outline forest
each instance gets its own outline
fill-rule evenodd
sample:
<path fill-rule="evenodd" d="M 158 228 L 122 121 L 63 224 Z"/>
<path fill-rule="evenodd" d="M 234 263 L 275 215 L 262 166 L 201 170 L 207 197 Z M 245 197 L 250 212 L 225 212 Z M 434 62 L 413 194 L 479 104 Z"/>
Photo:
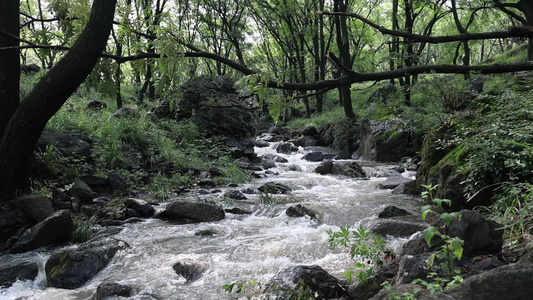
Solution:
<path fill-rule="evenodd" d="M 533 1 L 397 0 L 378 1 L 362 0 L 81 0 L 5 0 L 0 3 L 0 271 L 0 297 L 36 299 L 107 299 L 111 297 L 158 299 L 411 299 L 524 299 L 532 292 L 533 126 L 533 78 Z M 158 253 L 148 260 L 145 253 Z"/>

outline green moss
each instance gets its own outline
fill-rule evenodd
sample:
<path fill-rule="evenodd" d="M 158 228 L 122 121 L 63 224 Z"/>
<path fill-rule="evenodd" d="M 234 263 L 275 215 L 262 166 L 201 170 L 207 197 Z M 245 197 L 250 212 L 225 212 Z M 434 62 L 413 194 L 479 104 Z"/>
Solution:
<path fill-rule="evenodd" d="M 468 148 L 464 145 L 460 145 L 445 155 L 437 164 L 430 168 L 429 173 L 431 175 L 435 175 L 440 168 L 446 164 L 452 164 L 454 171 L 460 171 L 460 173 L 465 173 L 468 171 L 465 164 L 465 160 L 468 155 Z"/>

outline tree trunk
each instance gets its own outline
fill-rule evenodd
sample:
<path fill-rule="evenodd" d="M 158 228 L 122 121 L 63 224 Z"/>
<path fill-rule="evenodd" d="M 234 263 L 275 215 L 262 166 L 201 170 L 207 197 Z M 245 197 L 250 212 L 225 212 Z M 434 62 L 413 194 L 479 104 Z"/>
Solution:
<path fill-rule="evenodd" d="M 9 121 L 19 105 L 20 73 L 20 67 L 19 50 L 12 50 L 0 51 L 0 142 L 4 134 Z M 2 0 L 0 3 L 0 47 L 8 47 L 19 46 L 19 41 L 11 36 L 18 37 L 20 32 L 19 27 L 19 0 Z"/>
<path fill-rule="evenodd" d="M 26 189 L 29 185 L 29 162 L 34 148 L 47 122 L 61 107 L 70 96 L 88 76 L 94 67 L 106 45 L 111 29 L 117 0 L 95 0 L 88 23 L 70 51 L 42 78 L 14 113 L 5 132 L 3 139 L 0 145 L 0 200 L 10 200 L 17 191 Z"/>
<path fill-rule="evenodd" d="M 336 16 L 335 20 L 337 29 L 337 44 L 339 51 L 339 57 L 341 64 L 350 69 L 351 69 L 352 65 L 350 54 L 349 43 L 348 31 L 346 19 L 346 16 Z M 351 98 L 351 93 L 350 86 L 346 85 L 338 88 L 340 100 L 343 106 L 346 118 L 354 118 L 355 116 L 352 105 Z M 334 3 L 335 7 L 335 11 L 342 12 L 347 12 L 348 0 L 345 1 L 341 0 L 335 0 Z"/>

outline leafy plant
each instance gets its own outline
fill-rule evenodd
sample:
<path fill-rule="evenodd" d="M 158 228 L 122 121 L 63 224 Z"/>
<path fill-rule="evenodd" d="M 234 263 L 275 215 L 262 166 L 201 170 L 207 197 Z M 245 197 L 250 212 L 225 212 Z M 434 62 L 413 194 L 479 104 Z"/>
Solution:
<path fill-rule="evenodd" d="M 71 237 L 72 241 L 77 243 L 81 243 L 89 240 L 93 236 L 94 232 L 94 227 L 96 220 L 96 215 L 93 215 L 91 218 L 87 219 L 83 217 L 73 217 L 74 225 L 74 230 Z"/>
<path fill-rule="evenodd" d="M 455 258 L 459 260 L 462 258 L 463 248 L 463 240 L 458 237 L 452 237 L 446 234 L 453 218 L 461 219 L 461 215 L 455 212 L 451 213 L 446 212 L 439 214 L 433 210 L 431 205 L 421 207 L 421 215 L 424 220 L 430 213 L 439 215 L 440 219 L 443 219 L 444 225 L 440 227 L 430 226 L 424 230 L 424 238 L 428 245 L 431 246 L 431 241 L 434 236 L 439 236 L 444 243 L 441 247 L 441 251 L 431 255 L 427 262 L 428 267 L 431 267 L 434 263 L 435 259 L 444 259 L 442 264 L 445 274 L 449 275 L 453 274 Z M 438 186 L 436 185 L 422 185 L 426 190 L 422 194 L 423 199 L 429 199 L 440 207 L 444 204 L 451 205 L 451 200 L 437 198 L 433 195 Z"/>
<path fill-rule="evenodd" d="M 359 281 L 362 283 L 366 282 L 367 278 L 373 275 L 376 267 L 383 265 L 385 257 L 390 256 L 391 250 L 386 249 L 386 242 L 384 238 L 379 235 L 373 235 L 371 231 L 367 231 L 362 225 L 357 230 L 351 231 L 345 227 L 341 227 L 339 232 L 328 231 L 330 247 L 335 248 L 341 245 L 346 247 L 350 246 L 350 255 L 353 259 L 357 257 L 359 261 L 354 262 L 354 266 L 359 270 L 355 273 Z M 348 271 L 347 273 L 349 281 L 353 276 L 353 271 Z"/>

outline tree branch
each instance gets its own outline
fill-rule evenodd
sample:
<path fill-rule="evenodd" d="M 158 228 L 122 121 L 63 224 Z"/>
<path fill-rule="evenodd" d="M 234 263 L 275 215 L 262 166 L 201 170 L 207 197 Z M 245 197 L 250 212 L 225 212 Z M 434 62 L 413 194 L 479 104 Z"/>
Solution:
<path fill-rule="evenodd" d="M 509 38 L 514 37 L 533 38 L 533 27 L 529 26 L 519 27 L 512 27 L 507 31 L 476 33 L 468 33 L 456 35 L 444 36 L 430 36 L 410 33 L 403 31 L 389 29 L 377 24 L 362 16 L 354 13 L 342 12 L 334 12 L 318 11 L 317 14 L 324 15 L 344 15 L 358 19 L 376 29 L 383 34 L 402 37 L 409 39 L 413 42 L 424 42 L 433 44 L 472 40 L 483 40 L 488 39 Z"/>

